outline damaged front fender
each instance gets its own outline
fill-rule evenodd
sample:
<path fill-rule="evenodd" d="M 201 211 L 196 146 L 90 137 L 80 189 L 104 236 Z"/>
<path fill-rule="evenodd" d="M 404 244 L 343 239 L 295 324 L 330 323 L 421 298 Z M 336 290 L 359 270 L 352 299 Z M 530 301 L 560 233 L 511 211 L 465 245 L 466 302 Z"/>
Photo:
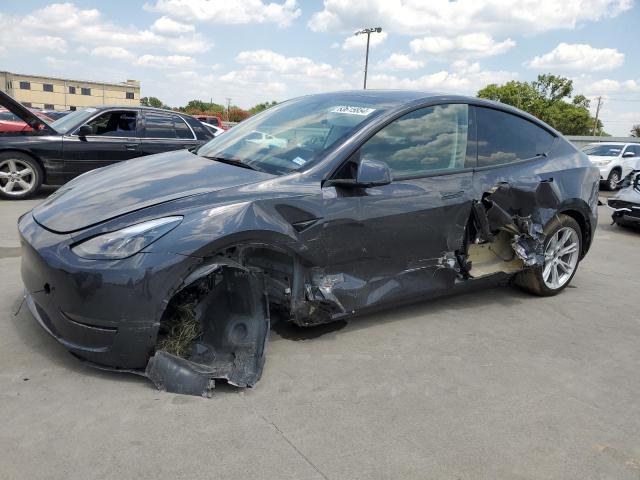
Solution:
<path fill-rule="evenodd" d="M 186 279 L 182 288 L 172 299 L 162 320 L 155 353 L 149 360 L 145 374 L 159 389 L 184 394 L 211 396 L 217 380 L 224 380 L 233 385 L 241 387 L 251 387 L 260 379 L 265 360 L 265 352 L 270 326 L 268 302 L 263 275 L 260 271 L 245 267 L 230 260 L 221 258 L 196 270 Z"/>

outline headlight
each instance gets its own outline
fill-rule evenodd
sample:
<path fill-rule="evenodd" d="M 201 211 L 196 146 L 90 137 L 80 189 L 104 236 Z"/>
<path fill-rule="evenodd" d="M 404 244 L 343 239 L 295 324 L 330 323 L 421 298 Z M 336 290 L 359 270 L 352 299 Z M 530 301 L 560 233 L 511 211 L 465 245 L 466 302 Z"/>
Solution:
<path fill-rule="evenodd" d="M 170 216 L 132 225 L 123 229 L 94 237 L 75 245 L 71 250 L 77 255 L 85 259 L 108 260 L 122 259 L 134 255 L 176 227 L 182 220 L 183 216 Z"/>

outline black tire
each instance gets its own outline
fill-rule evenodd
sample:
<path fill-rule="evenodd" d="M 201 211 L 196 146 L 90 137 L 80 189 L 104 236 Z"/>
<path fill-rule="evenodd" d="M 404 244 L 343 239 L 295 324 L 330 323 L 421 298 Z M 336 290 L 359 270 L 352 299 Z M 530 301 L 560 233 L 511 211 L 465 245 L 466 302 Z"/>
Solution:
<path fill-rule="evenodd" d="M 615 167 L 610 173 L 604 185 L 605 189 L 609 191 L 613 191 L 618 189 L 618 183 L 621 179 L 621 172 Z"/>
<path fill-rule="evenodd" d="M 28 198 L 34 194 L 40 189 L 43 179 L 43 172 L 39 163 L 32 157 L 23 153 L 11 151 L 0 152 L 0 198 L 15 200 Z M 18 174 L 20 172 L 24 172 L 28 169 L 28 173 Z"/>
<path fill-rule="evenodd" d="M 544 247 L 546 252 L 549 245 L 556 233 L 565 228 L 574 230 L 577 236 L 577 254 L 575 266 L 569 277 L 557 288 L 550 287 L 544 279 L 543 274 L 545 266 L 539 266 L 531 268 L 517 274 L 514 278 L 514 284 L 526 291 L 541 296 L 552 296 L 557 294 L 563 290 L 571 281 L 578 269 L 580 260 L 580 254 L 582 250 L 582 233 L 579 224 L 572 218 L 563 214 L 558 214 L 545 226 L 544 231 L 546 237 Z"/>

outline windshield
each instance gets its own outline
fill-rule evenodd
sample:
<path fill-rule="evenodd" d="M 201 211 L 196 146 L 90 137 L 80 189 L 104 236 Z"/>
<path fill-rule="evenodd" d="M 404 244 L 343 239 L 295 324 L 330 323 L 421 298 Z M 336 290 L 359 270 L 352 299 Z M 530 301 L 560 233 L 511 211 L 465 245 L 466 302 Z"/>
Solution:
<path fill-rule="evenodd" d="M 51 123 L 51 126 L 60 133 L 66 133 L 77 126 L 82 124 L 98 111 L 96 108 L 84 108 L 86 109 L 77 110 L 67 115 L 66 115 Z"/>
<path fill-rule="evenodd" d="M 621 145 L 605 145 L 601 144 L 599 145 L 589 145 L 583 148 L 583 152 L 588 155 L 614 157 L 619 155 L 622 150 L 623 146 Z"/>
<path fill-rule="evenodd" d="M 328 149 L 351 135 L 364 124 L 379 115 L 391 106 L 388 102 L 376 101 L 376 97 L 357 97 L 352 94 L 332 94 L 311 96 L 295 99 L 273 107 L 237 125 L 200 148 L 197 153 L 201 156 L 215 159 L 240 162 L 251 168 L 273 174 L 281 175 L 296 171 L 322 158 Z"/>

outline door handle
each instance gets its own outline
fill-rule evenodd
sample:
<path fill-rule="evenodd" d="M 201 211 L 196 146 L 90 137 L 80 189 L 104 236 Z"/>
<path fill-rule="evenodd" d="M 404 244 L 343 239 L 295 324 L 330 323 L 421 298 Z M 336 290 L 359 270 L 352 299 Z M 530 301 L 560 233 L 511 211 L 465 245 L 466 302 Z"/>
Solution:
<path fill-rule="evenodd" d="M 128 150 L 137 150 L 138 146 L 138 144 L 125 144 L 125 149 Z"/>
<path fill-rule="evenodd" d="M 464 193 L 464 191 L 460 191 L 456 192 L 442 192 L 441 195 L 442 199 L 450 199 L 462 197 Z"/>

